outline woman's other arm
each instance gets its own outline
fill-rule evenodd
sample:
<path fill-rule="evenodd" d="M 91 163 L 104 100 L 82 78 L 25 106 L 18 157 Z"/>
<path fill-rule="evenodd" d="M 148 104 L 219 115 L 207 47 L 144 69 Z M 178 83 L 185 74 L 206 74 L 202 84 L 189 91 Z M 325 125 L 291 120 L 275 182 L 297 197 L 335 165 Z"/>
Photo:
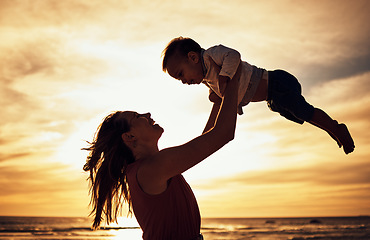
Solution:
<path fill-rule="evenodd" d="M 214 103 L 213 104 L 209 118 L 203 132 L 204 133 L 208 131 L 212 128 L 213 128 L 219 112 L 221 106 L 222 100 L 216 93 L 211 90 L 209 96 L 209 100 Z"/>

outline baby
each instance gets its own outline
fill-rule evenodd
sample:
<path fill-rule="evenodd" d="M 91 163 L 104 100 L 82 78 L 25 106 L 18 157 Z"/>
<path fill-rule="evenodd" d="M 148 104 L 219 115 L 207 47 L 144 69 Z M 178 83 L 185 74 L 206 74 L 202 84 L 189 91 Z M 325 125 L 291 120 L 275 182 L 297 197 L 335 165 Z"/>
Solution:
<path fill-rule="evenodd" d="M 239 81 L 238 100 L 238 114 L 243 114 L 242 107 L 251 102 L 267 101 L 267 105 L 272 111 L 277 112 L 284 117 L 302 125 L 305 121 L 327 132 L 347 154 L 353 152 L 355 147 L 354 142 L 345 124 L 340 124 L 322 110 L 314 107 L 305 100 L 301 93 L 301 86 L 297 79 L 289 73 L 283 70 L 268 71 L 264 69 L 251 65 L 245 61 L 241 61 L 241 57 L 239 52 L 233 49 L 220 45 L 214 46 L 206 50 L 191 38 L 178 37 L 172 40 L 163 51 L 163 60 L 162 67 L 164 72 L 168 72 L 169 75 L 185 84 L 197 84 L 204 83 L 210 89 L 209 100 L 214 103 L 209 120 L 206 126 L 205 131 L 209 130 L 213 125 L 220 107 L 221 100 L 227 82 L 236 77 Z"/>

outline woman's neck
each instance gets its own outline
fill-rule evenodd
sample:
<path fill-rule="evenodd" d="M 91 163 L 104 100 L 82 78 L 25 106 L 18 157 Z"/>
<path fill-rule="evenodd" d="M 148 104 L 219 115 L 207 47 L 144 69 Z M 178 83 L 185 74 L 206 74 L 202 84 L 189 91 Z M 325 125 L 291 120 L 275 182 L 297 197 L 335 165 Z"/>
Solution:
<path fill-rule="evenodd" d="M 152 157 L 154 155 L 159 152 L 159 150 L 157 146 L 150 147 L 146 146 L 147 147 L 142 147 L 138 146 L 133 152 L 134 158 L 135 156 L 136 161 L 139 160 L 146 159 Z"/>

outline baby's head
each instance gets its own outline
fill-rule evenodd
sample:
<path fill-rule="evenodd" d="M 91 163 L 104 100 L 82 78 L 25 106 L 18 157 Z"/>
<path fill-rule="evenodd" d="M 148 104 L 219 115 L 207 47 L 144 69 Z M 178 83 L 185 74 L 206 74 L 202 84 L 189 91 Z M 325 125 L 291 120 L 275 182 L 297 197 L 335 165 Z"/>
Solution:
<path fill-rule="evenodd" d="M 162 53 L 163 58 L 162 67 L 163 71 L 169 73 L 173 77 L 180 80 L 184 83 L 189 84 L 198 84 L 202 81 L 203 77 L 203 70 L 201 57 L 201 53 L 202 49 L 200 45 L 191 38 L 178 37 L 170 41 Z"/>
<path fill-rule="evenodd" d="M 167 70 L 167 65 L 171 57 L 176 55 L 177 57 L 182 58 L 187 58 L 189 52 L 195 52 L 200 54 L 201 52 L 201 46 L 191 38 L 185 38 L 180 36 L 180 37 L 174 39 L 170 41 L 162 53 L 163 57 L 162 68 L 165 73 Z"/>

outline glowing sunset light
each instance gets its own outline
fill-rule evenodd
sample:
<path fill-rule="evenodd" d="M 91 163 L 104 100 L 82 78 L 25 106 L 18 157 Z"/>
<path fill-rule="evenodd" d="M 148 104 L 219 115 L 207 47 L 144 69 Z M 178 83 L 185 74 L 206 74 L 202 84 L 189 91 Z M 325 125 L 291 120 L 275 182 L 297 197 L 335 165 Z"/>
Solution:
<path fill-rule="evenodd" d="M 117 110 L 133 110 L 141 113 L 150 112 L 153 119 L 165 129 L 159 143 L 161 148 L 182 144 L 201 134 L 211 110 L 207 89 L 203 86 L 186 86 L 164 73 L 161 67 L 161 52 L 172 38 L 182 36 L 193 38 L 205 48 L 221 44 L 237 49 L 245 61 L 268 70 L 283 69 L 293 73 L 300 80 L 305 98 L 313 105 L 323 109 L 340 122 L 346 123 L 355 141 L 356 150 L 347 156 L 326 133 L 306 123 L 301 126 L 293 123 L 270 111 L 265 103 L 251 103 L 244 108 L 244 115 L 238 117 L 235 139 L 219 151 L 184 174 L 197 197 L 202 217 L 264 217 L 370 215 L 370 81 L 370 30 L 369 1 L 294 1 L 284 0 L 272 1 L 231 1 L 226 4 L 222 0 L 190 1 L 99 1 L 95 0 L 59 1 L 0 1 L 0 102 L 1 106 L 0 133 L 0 215 L 55 216 L 88 216 L 89 204 L 87 176 L 82 169 L 87 153 L 79 149 L 87 146 L 86 141 L 91 141 L 95 130 L 106 115 Z"/>

